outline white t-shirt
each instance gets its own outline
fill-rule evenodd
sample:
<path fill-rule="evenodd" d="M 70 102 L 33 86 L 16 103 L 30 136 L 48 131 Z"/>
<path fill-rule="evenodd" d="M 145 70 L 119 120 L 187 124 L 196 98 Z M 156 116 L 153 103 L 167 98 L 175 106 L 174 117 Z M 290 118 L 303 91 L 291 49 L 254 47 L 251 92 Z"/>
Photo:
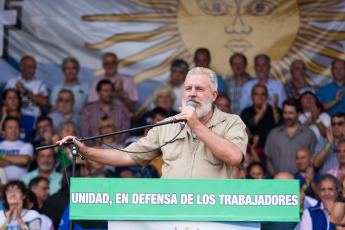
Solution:
<path fill-rule="evenodd" d="M 33 147 L 30 143 L 24 142 L 20 140 L 14 141 L 5 141 L 7 140 L 0 142 L 0 152 L 1 154 L 6 153 L 6 155 L 29 155 L 31 160 L 33 156 Z M 29 163 L 27 166 L 23 167 L 12 165 L 4 167 L 8 180 L 16 180 L 18 179 L 26 173 L 27 173 L 29 167 Z"/>
<path fill-rule="evenodd" d="M 329 127 L 331 122 L 331 118 L 327 113 L 323 112 L 324 113 L 319 114 L 319 118 L 318 119 L 323 123 L 325 127 Z M 314 124 L 309 125 L 309 128 L 313 131 L 317 138 L 318 141 L 322 136 L 316 124 L 312 123 Z M 301 124 L 304 124 L 308 119 L 311 114 L 311 113 L 307 112 L 309 113 L 304 113 L 299 116 L 299 120 Z"/>
<path fill-rule="evenodd" d="M 33 210 L 28 210 L 24 209 L 24 211 L 21 215 L 22 220 L 28 225 L 29 229 L 41 229 L 41 217 L 39 213 L 37 211 Z M 8 222 L 7 225 L 8 227 L 5 229 L 21 229 L 19 228 L 24 226 L 19 226 L 17 221 L 15 218 L 15 216 L 13 216 L 12 220 L 9 224 Z M 6 220 L 5 210 L 1 210 L 0 213 L 0 223 L 4 223 Z"/>

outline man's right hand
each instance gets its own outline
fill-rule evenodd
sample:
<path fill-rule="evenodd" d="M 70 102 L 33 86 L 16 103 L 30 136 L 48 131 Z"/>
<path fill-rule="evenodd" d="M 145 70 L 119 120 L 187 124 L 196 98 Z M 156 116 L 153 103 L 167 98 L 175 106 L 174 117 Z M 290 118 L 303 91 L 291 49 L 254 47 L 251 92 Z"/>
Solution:
<path fill-rule="evenodd" d="M 339 103 L 341 101 L 344 94 L 344 90 L 345 90 L 344 88 L 342 88 L 338 90 L 334 100 L 335 100 L 336 103 Z"/>
<path fill-rule="evenodd" d="M 73 143 L 79 148 L 79 152 L 81 153 L 85 153 L 88 147 L 83 143 L 77 140 L 77 137 L 73 136 L 67 136 L 65 137 L 61 140 L 60 140 L 55 143 L 61 146 L 64 145 L 67 141 L 72 140 L 73 140 Z"/>

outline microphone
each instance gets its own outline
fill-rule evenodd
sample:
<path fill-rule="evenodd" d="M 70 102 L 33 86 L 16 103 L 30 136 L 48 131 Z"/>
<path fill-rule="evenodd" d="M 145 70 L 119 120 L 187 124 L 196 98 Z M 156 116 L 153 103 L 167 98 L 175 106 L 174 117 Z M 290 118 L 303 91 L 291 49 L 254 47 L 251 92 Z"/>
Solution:
<path fill-rule="evenodd" d="M 196 104 L 192 101 L 188 101 L 186 104 L 186 106 L 189 106 L 195 108 L 196 106 Z M 181 128 L 182 130 L 185 126 L 187 122 L 187 120 L 183 120 L 181 124 Z"/>

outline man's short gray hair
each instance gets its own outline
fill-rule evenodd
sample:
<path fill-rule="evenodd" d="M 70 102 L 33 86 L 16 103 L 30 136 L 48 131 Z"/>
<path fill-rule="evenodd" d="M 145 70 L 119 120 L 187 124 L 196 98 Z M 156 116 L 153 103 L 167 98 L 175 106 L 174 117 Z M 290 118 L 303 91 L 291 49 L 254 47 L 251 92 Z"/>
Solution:
<path fill-rule="evenodd" d="M 64 70 L 67 63 L 72 62 L 76 64 L 78 72 L 80 67 L 78 60 L 76 58 L 72 57 L 66 57 L 68 58 L 64 58 L 61 66 L 62 68 L 62 70 Z"/>
<path fill-rule="evenodd" d="M 271 60 L 269 56 L 265 54 L 259 54 L 257 55 L 256 55 L 254 59 L 254 63 L 256 63 L 258 59 L 263 58 L 268 62 L 269 65 L 271 62 Z"/>
<path fill-rule="evenodd" d="M 212 92 L 215 91 L 217 91 L 218 87 L 218 82 L 216 73 L 212 70 L 207 68 L 201 67 L 196 67 L 192 69 L 187 73 L 186 79 L 191 75 L 200 74 L 204 74 L 209 76 L 210 82 L 210 88 Z"/>
<path fill-rule="evenodd" d="M 304 68 L 306 68 L 306 67 L 305 63 L 301 60 L 295 60 L 291 63 L 290 68 L 291 70 L 292 68 L 296 63 L 300 63 L 303 64 Z"/>

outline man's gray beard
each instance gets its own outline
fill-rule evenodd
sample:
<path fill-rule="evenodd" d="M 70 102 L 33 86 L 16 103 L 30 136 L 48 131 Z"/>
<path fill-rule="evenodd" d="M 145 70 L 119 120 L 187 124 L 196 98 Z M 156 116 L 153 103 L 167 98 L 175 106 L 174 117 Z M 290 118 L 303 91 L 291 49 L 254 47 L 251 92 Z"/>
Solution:
<path fill-rule="evenodd" d="M 54 164 L 50 166 L 40 165 L 38 165 L 40 170 L 46 173 L 51 172 L 53 170 L 54 166 Z"/>
<path fill-rule="evenodd" d="M 197 108 L 196 109 L 196 113 L 198 118 L 204 117 L 205 116 L 209 113 L 212 108 L 213 101 L 211 96 L 210 99 L 204 103 L 201 104 L 201 107 Z M 194 98 L 188 98 L 187 101 L 192 100 L 197 102 L 200 103 L 200 101 L 198 99 Z M 183 107 L 186 106 L 187 102 L 183 99 L 182 100 L 182 105 Z"/>

